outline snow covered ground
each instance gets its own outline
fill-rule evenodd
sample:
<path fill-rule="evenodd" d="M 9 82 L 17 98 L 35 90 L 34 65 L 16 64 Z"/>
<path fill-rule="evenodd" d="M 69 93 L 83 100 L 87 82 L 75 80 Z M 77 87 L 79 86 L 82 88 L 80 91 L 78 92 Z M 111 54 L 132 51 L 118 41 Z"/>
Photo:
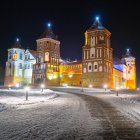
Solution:
<path fill-rule="evenodd" d="M 32 88 L 32 90 L 28 92 L 28 101 L 26 101 L 25 97 L 25 93 L 24 89 L 12 90 L 14 89 L 9 90 L 5 89 L 1 89 L 0 92 L 0 111 L 2 111 L 9 108 L 9 109 L 12 108 L 24 108 L 29 106 L 30 105 L 36 104 L 40 102 L 44 102 L 48 100 L 49 99 L 54 98 L 58 95 L 56 93 L 51 90 L 47 89 L 46 89 L 42 92 L 39 90 L 33 90 Z"/>
<path fill-rule="evenodd" d="M 36 140 L 49 139 L 53 140 L 64 139 L 70 140 L 73 139 L 88 139 L 101 140 L 130 139 L 140 139 L 140 94 L 133 92 L 133 94 L 125 91 L 117 96 L 116 97 L 116 93 L 109 90 L 106 91 L 103 89 L 84 88 L 84 92 L 81 92 L 81 87 L 77 88 L 70 87 L 66 88 L 54 87 L 54 91 L 50 90 L 45 90 L 43 93 L 38 90 L 33 90 L 29 92 L 29 101 L 25 101 L 25 91 L 19 90 L 0 90 L 0 140 L 27 140 L 31 139 Z M 68 92 L 73 93 L 69 94 Z"/>
<path fill-rule="evenodd" d="M 80 87 L 57 87 L 56 89 L 60 91 L 75 93 L 88 95 L 92 96 L 97 97 L 109 103 L 115 107 L 121 112 L 126 115 L 130 118 L 136 121 L 140 121 L 140 91 L 134 90 L 125 90 L 119 91 L 119 95 L 117 97 L 116 94 L 117 93 L 116 91 L 112 91 L 108 89 L 105 92 L 105 89 L 89 88 L 84 88 L 84 92 L 82 92 L 82 88 Z"/>
<path fill-rule="evenodd" d="M 41 102 L 44 101 L 42 98 L 39 101 L 33 104 L 28 104 L 20 94 L 23 94 L 21 90 L 21 93 L 17 91 L 18 92 L 9 93 L 10 95 L 7 95 L 8 93 L 2 92 L 0 98 L 1 98 L 0 102 L 7 105 L 7 104 L 11 106 L 16 105 L 14 108 L 7 108 L 7 109 L 0 112 L 0 140 L 22 140 L 26 139 L 28 140 L 32 139 L 34 140 L 47 139 L 45 140 L 70 139 L 80 139 L 85 138 L 83 139 L 95 138 L 99 139 L 103 137 L 100 136 L 100 131 L 103 131 L 101 124 L 99 123 L 99 119 L 95 117 L 92 118 L 86 104 L 81 98 L 74 95 L 65 93 L 55 92 L 58 95 L 57 98 L 54 98 L 45 102 Z M 30 99 L 29 103 L 34 101 L 33 99 L 32 101 L 32 96 L 30 95 L 29 99 Z M 34 97 L 34 92 L 33 91 L 33 95 Z"/>

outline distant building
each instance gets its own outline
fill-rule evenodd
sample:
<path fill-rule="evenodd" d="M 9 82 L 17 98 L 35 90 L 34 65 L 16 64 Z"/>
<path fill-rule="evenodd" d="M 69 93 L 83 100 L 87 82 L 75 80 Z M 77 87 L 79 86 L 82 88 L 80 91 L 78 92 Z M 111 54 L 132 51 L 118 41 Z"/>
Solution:
<path fill-rule="evenodd" d="M 112 49 L 110 45 L 110 39 L 111 33 L 105 28 L 102 25 L 98 18 L 97 18 L 93 25 L 85 32 L 85 46 L 83 46 L 82 63 L 83 69 L 82 73 L 84 74 L 82 76 L 83 80 L 83 84 L 84 86 L 93 85 L 91 86 L 96 87 L 100 88 L 107 84 L 109 88 L 113 88 L 114 83 L 113 82 L 113 60 Z"/>
<path fill-rule="evenodd" d="M 74 86 L 81 86 L 88 87 L 103 88 L 105 84 L 109 88 L 119 88 L 136 89 L 136 74 L 135 57 L 132 56 L 128 48 L 126 54 L 121 60 L 112 56 L 113 50 L 111 47 L 110 41 L 111 33 L 104 27 L 102 25 L 98 17 L 93 24 L 85 33 L 85 44 L 82 48 L 82 61 L 70 61 L 70 59 L 64 60 L 60 58 L 60 41 L 58 41 L 57 36 L 53 32 L 50 24 L 49 24 L 40 38 L 36 40 L 37 44 L 37 52 L 29 49 L 25 50 L 21 47 L 19 40 L 17 40 L 10 50 L 8 48 L 8 59 L 6 63 L 6 70 L 4 86 L 12 85 L 19 83 L 28 83 L 33 85 L 37 85 L 44 84 L 50 86 L 67 86 L 65 85 Z"/>
<path fill-rule="evenodd" d="M 32 84 L 36 85 L 40 84 L 51 85 L 60 85 L 59 73 L 59 69 L 60 51 L 60 41 L 57 40 L 57 37 L 53 32 L 51 28 L 50 24 L 49 24 L 40 38 L 41 39 L 36 40 L 37 42 L 37 52 L 36 63 L 33 68 Z"/>
<path fill-rule="evenodd" d="M 18 39 L 17 39 L 13 46 L 9 49 L 8 50 L 8 59 L 6 63 L 5 73 L 5 77 L 4 86 L 13 86 L 17 84 L 17 83 L 22 84 L 28 83 L 29 84 L 31 83 L 32 75 L 32 68 L 34 63 L 35 65 L 36 61 L 36 53 L 34 51 L 26 49 L 28 50 L 24 51 L 26 50 L 22 48 L 22 47 Z"/>

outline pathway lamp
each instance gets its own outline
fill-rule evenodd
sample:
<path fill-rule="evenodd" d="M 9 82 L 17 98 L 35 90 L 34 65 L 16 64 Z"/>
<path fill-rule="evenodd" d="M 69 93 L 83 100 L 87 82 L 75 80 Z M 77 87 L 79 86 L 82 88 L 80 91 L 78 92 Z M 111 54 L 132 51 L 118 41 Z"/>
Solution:
<path fill-rule="evenodd" d="M 44 84 L 41 84 L 41 88 L 42 88 L 41 92 L 43 92 L 44 86 L 45 88 Z"/>
<path fill-rule="evenodd" d="M 25 88 L 26 95 L 25 93 L 26 97 L 26 101 L 28 101 L 28 93 L 30 89 L 27 85 Z"/>

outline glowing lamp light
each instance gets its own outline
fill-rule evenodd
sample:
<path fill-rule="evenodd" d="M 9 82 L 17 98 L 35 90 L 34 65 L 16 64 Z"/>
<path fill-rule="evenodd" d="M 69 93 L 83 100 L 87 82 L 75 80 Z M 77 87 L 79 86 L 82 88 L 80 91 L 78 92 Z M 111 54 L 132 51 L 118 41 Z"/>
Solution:
<path fill-rule="evenodd" d="M 19 87 L 19 83 L 18 82 L 15 86 L 18 88 Z"/>
<path fill-rule="evenodd" d="M 89 88 L 92 88 L 92 85 L 89 85 Z"/>
<path fill-rule="evenodd" d="M 104 85 L 104 88 L 107 88 L 107 85 Z"/>
<path fill-rule="evenodd" d="M 122 89 L 123 89 L 123 86 L 119 87 Z"/>
<path fill-rule="evenodd" d="M 19 38 L 16 38 L 16 41 L 19 42 Z"/>
<path fill-rule="evenodd" d="M 136 89 L 139 91 L 139 88 Z"/>
<path fill-rule="evenodd" d="M 63 76 L 62 74 L 59 75 L 61 79 Z"/>
<path fill-rule="evenodd" d="M 25 87 L 25 91 L 29 91 L 31 89 L 28 87 L 29 86 Z"/>
<path fill-rule="evenodd" d="M 72 78 L 72 75 L 69 75 L 69 78 Z"/>
<path fill-rule="evenodd" d="M 131 49 L 127 48 L 127 52 L 131 51 L 129 50 Z"/>
<path fill-rule="evenodd" d="M 48 23 L 47 26 L 50 27 L 51 27 L 51 23 Z"/>
<path fill-rule="evenodd" d="M 44 84 L 41 84 L 41 88 L 44 88 Z"/>
<path fill-rule="evenodd" d="M 56 75 L 54 75 L 53 78 L 56 79 Z"/>
<path fill-rule="evenodd" d="M 49 80 L 52 80 L 53 77 L 51 76 L 49 76 Z"/>
<path fill-rule="evenodd" d="M 96 20 L 99 21 L 99 17 L 97 15 Z"/>
<path fill-rule="evenodd" d="M 116 87 L 117 92 L 120 88 L 118 87 Z"/>

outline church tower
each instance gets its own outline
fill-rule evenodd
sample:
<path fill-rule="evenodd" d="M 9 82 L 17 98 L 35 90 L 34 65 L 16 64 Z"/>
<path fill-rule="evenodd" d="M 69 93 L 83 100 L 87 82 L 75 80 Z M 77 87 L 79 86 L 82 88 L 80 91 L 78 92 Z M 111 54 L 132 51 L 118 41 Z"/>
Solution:
<path fill-rule="evenodd" d="M 105 84 L 106 86 L 107 84 L 108 88 L 113 88 L 113 60 L 112 49 L 110 45 L 110 38 L 111 34 L 107 29 L 103 27 L 99 19 L 99 17 L 96 17 L 96 19 L 92 26 L 85 32 L 85 46 L 83 46 L 82 53 L 82 69 L 83 77 L 82 75 L 83 86 L 90 86 L 88 85 L 98 88 L 103 88 Z"/>
<path fill-rule="evenodd" d="M 126 88 L 129 89 L 136 89 L 136 70 L 135 61 L 135 57 L 132 56 L 129 49 L 127 49 L 126 54 L 122 60 L 124 62 L 126 66 Z"/>
<path fill-rule="evenodd" d="M 32 83 L 35 85 L 43 84 L 48 85 L 59 85 L 59 68 L 60 50 L 60 41 L 57 40 L 57 36 L 53 33 L 51 26 L 51 24 L 49 23 L 46 28 L 44 32 L 41 36 L 40 39 L 36 40 L 37 44 L 37 52 L 36 63 L 33 67 Z"/>
<path fill-rule="evenodd" d="M 24 74 L 24 51 L 25 51 L 22 47 L 20 43 L 18 38 L 17 37 L 16 41 L 13 46 L 9 49 L 8 50 L 8 59 L 6 63 L 5 74 L 4 86 L 13 86 L 18 83 L 20 84 L 23 80 Z"/>

